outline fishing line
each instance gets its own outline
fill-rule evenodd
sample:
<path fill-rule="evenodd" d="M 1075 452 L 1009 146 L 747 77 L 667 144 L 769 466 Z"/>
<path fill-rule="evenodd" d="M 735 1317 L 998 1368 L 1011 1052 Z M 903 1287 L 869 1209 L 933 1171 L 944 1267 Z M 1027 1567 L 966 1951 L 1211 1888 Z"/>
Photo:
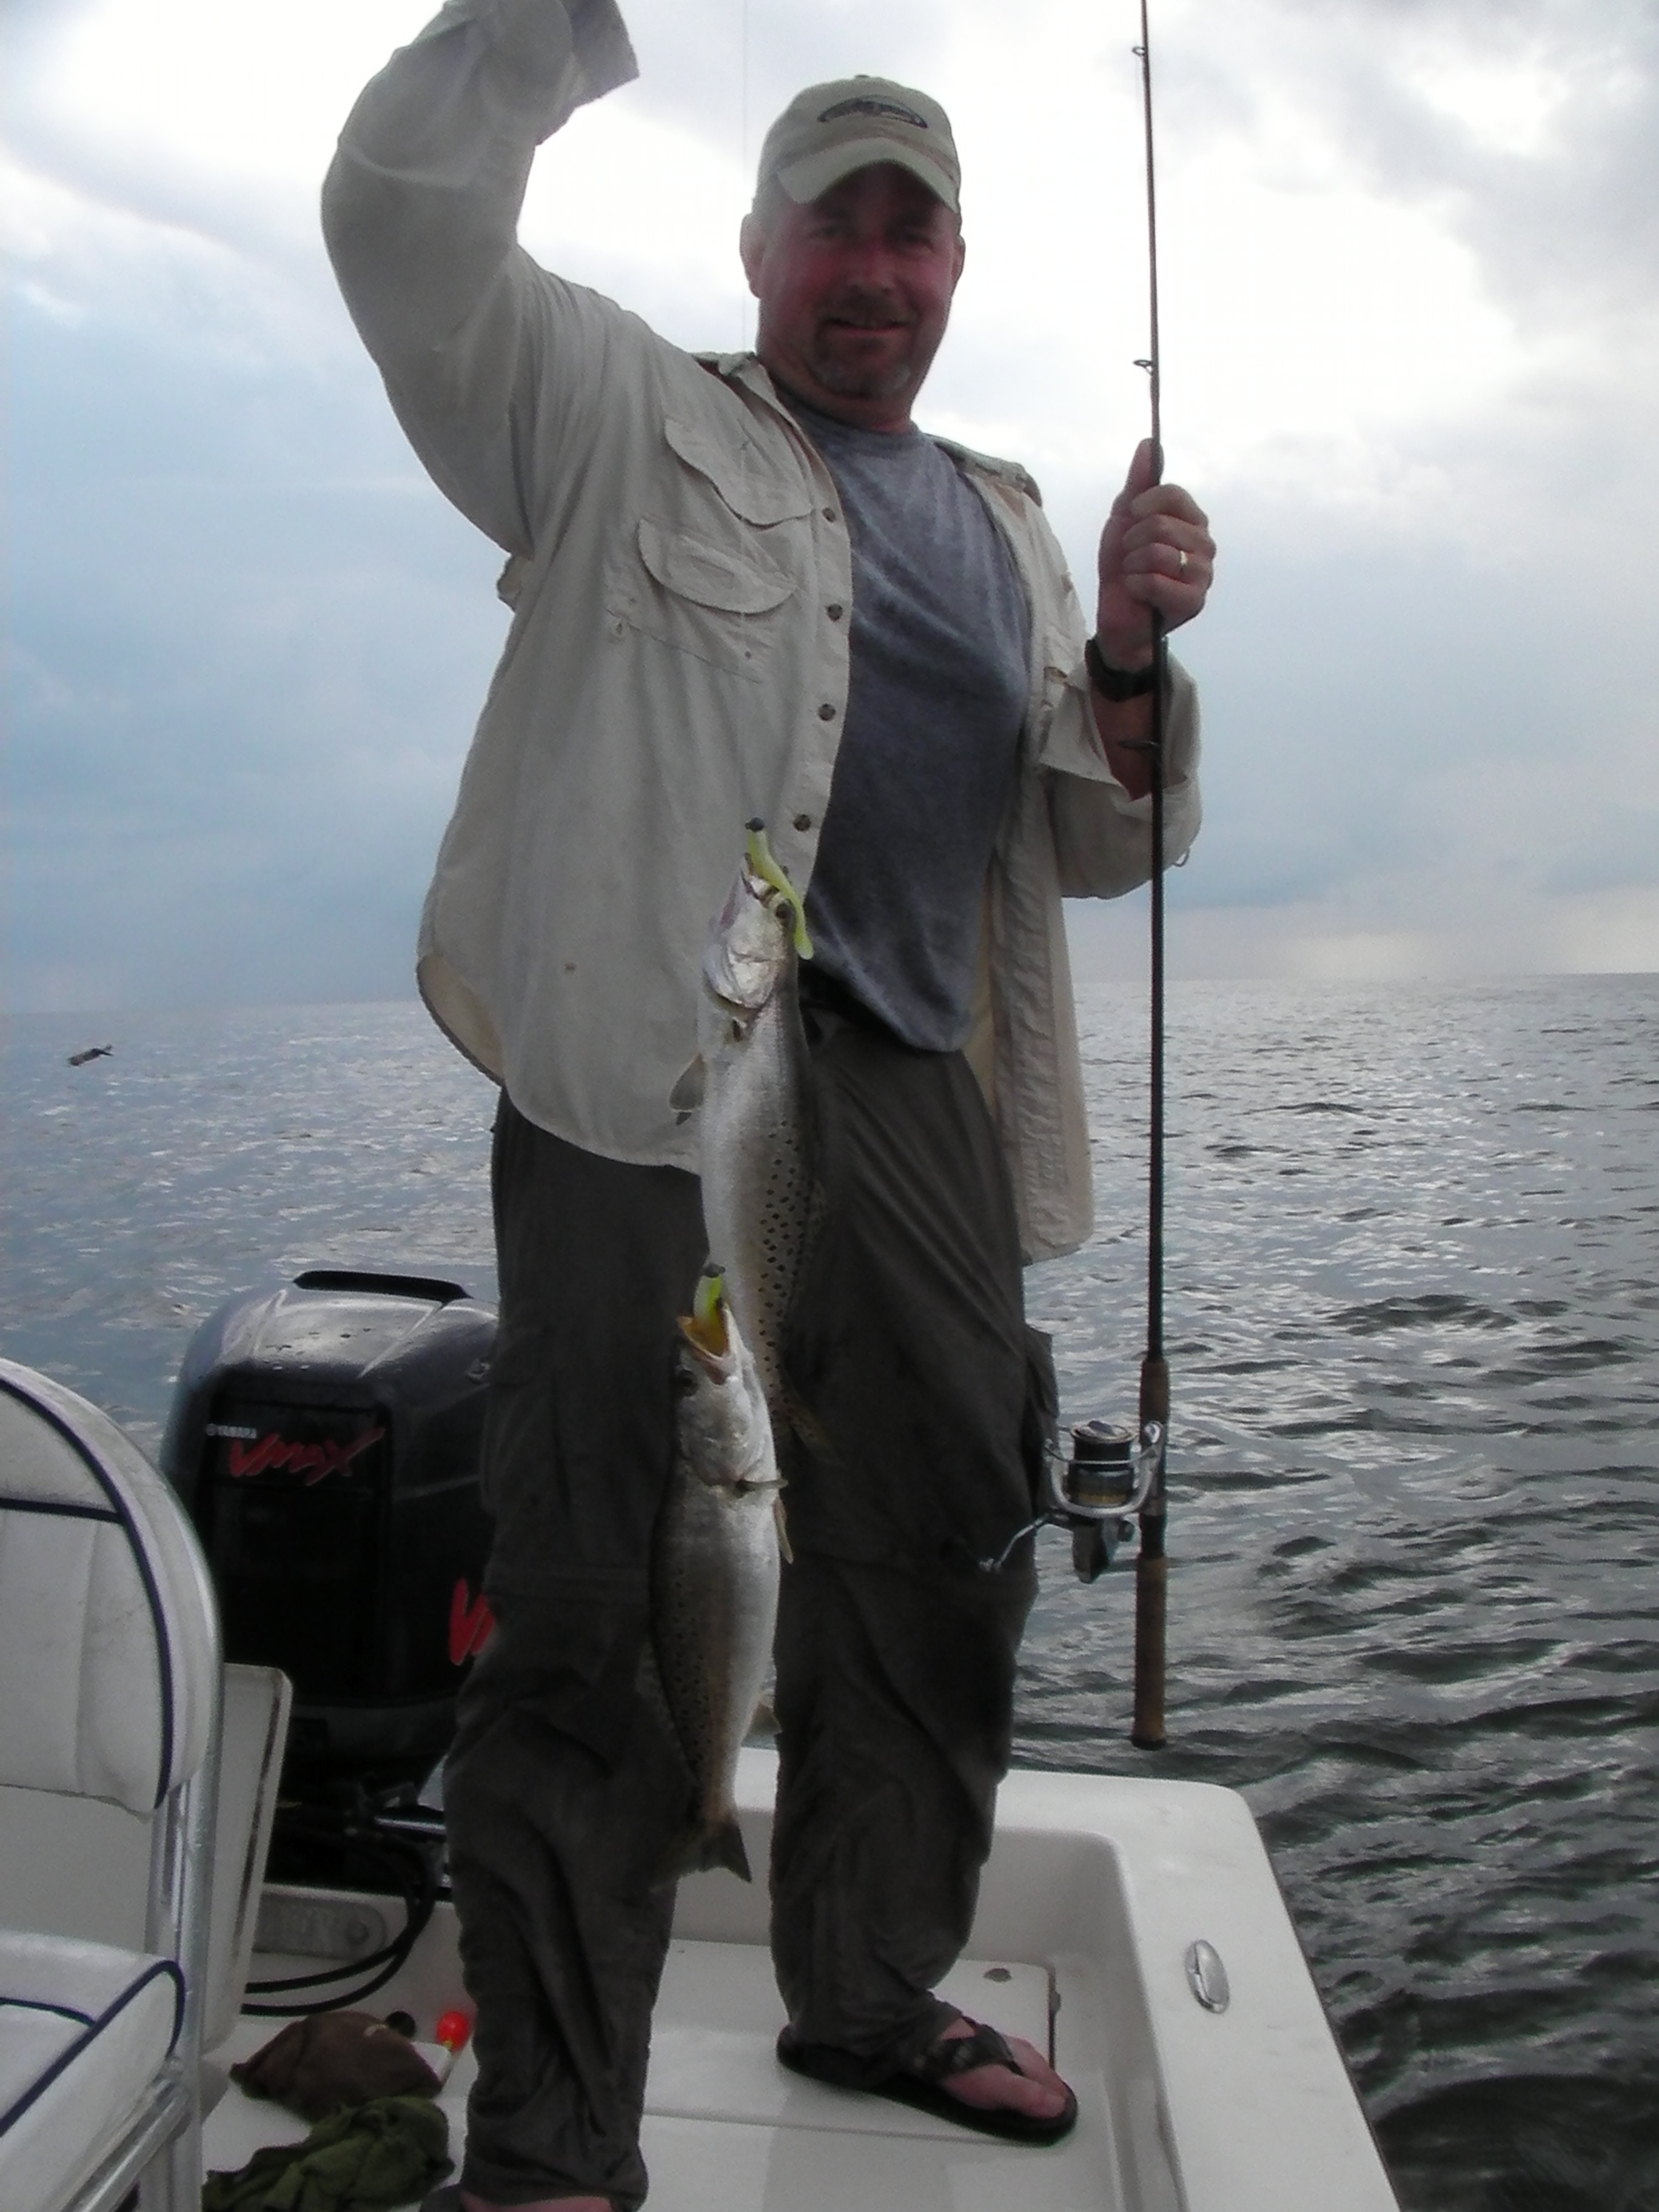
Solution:
<path fill-rule="evenodd" d="M 750 159 L 750 0 L 740 0 L 739 16 L 740 55 L 739 82 L 740 98 L 740 147 L 741 176 L 745 189 L 751 188 L 753 183 Z M 755 335 L 753 329 L 755 302 L 745 283 L 742 297 L 738 349 L 744 352 L 751 349 Z"/>
<path fill-rule="evenodd" d="M 1165 1743 L 1164 1713 L 1167 1591 L 1165 1461 L 1170 1397 L 1169 1373 L 1164 1349 L 1164 744 L 1168 678 L 1167 629 L 1162 612 L 1154 606 L 1151 738 L 1146 744 L 1151 781 L 1151 936 L 1147 1304 L 1146 1346 L 1140 1373 L 1139 1412 L 1142 1451 L 1153 1454 L 1151 1485 L 1139 1510 L 1139 1544 L 1137 1559 L 1133 1744 L 1143 1749 L 1159 1749 Z M 1149 282 L 1149 353 L 1139 363 L 1149 380 L 1153 481 L 1161 483 L 1164 468 L 1152 88 L 1147 0 L 1139 0 L 1141 42 L 1135 50 L 1141 65 Z"/>

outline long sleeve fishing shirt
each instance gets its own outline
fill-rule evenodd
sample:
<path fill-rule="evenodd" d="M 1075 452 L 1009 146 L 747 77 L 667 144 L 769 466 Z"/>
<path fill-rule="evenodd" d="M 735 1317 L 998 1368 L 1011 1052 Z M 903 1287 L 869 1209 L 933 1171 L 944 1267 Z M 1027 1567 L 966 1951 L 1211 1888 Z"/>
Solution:
<path fill-rule="evenodd" d="M 367 88 L 349 118 L 324 191 L 325 234 L 348 304 L 415 450 L 444 494 L 510 556 L 501 585 L 513 624 L 473 740 L 421 922 L 416 976 L 434 1018 L 530 1119 L 575 1145 L 620 1160 L 696 1168 L 696 1125 L 677 1123 L 668 1093 L 693 1053 L 701 954 L 739 858 L 744 823 L 758 816 L 796 887 L 809 884 L 848 694 L 850 538 L 830 473 L 752 355 L 692 356 L 598 294 L 542 270 L 516 242 L 517 219 L 535 148 L 576 110 L 636 73 L 613 0 L 453 0 Z M 1031 609 L 1031 664 L 1019 770 L 986 887 L 982 986 L 970 1056 L 993 1103 L 1031 1258 L 1074 1249 L 1092 1226 L 1088 1138 L 1060 899 L 1123 893 L 1150 874 L 1149 800 L 1132 800 L 1105 761 L 1080 658 L 1085 622 L 1033 483 L 1013 464 L 962 455 L 1011 546 Z M 1167 859 L 1183 857 L 1199 826 L 1197 708 L 1190 679 L 1174 667 L 1168 722 Z"/>

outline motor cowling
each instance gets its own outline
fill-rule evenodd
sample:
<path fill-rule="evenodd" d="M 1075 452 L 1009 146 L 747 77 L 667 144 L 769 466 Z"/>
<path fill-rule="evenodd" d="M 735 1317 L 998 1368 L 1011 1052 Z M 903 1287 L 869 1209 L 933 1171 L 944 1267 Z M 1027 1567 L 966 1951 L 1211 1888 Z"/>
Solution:
<path fill-rule="evenodd" d="M 448 1746 L 458 1687 L 491 1624 L 481 1587 L 491 1526 L 479 1491 L 485 1395 L 496 1327 L 495 1310 L 445 1277 L 318 1267 L 275 1289 L 232 1297 L 198 1329 L 180 1369 L 161 1453 L 162 1467 L 198 1529 L 220 1601 L 227 1658 L 282 1668 L 295 1686 L 289 1773 L 352 1774 L 377 1784 L 426 1772 Z"/>

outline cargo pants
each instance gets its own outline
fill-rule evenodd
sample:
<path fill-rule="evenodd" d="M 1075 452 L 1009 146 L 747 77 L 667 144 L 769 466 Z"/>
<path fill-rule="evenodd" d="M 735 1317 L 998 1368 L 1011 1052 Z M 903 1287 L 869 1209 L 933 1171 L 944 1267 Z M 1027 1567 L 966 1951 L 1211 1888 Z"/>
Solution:
<path fill-rule="evenodd" d="M 785 2008 L 802 2039 L 850 2051 L 877 2076 L 932 2041 L 951 2014 L 930 1992 L 966 1942 L 1009 1747 L 1017 1650 L 1035 1585 L 1029 1541 L 988 1571 L 1028 1516 L 1040 1431 L 1042 1358 L 1024 1326 L 1018 1230 L 1005 1166 L 980 1090 L 961 1055 L 913 1052 L 874 1024 L 823 1007 L 808 1014 L 823 1218 L 796 1300 L 786 1358 L 793 1385 L 812 1413 L 812 1445 L 791 1449 L 787 1504 L 794 1564 L 784 1567 L 776 1645 L 780 1782 L 770 1870 L 774 1962 Z M 653 1528 L 671 1464 L 675 1316 L 686 1311 L 706 1249 L 696 1177 L 599 1158 L 531 1125 L 502 1097 L 492 1167 L 502 1305 L 486 1435 L 485 1492 L 497 1526 L 486 1586 L 498 1626 L 465 1685 L 445 1782 L 450 1863 L 478 2057 L 462 2185 L 498 2203 L 592 2192 L 630 2212 L 647 2191 L 639 2139 L 651 2016 L 669 1938 L 673 1896 L 650 1880 L 686 1814 L 690 1781 L 651 1680 L 647 1574 Z"/>

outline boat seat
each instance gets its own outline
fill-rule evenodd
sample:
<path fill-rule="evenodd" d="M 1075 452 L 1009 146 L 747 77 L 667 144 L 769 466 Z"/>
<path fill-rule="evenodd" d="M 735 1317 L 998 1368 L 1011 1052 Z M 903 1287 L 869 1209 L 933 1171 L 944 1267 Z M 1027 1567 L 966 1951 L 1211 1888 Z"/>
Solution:
<path fill-rule="evenodd" d="M 13 1929 L 52 1933 L 131 1951 L 143 1949 L 152 1826 L 120 1806 L 0 1786 L 0 1923 Z M 214 1846 L 209 1979 L 204 2011 L 204 2107 L 222 2087 L 222 2069 L 213 2063 L 215 2048 L 235 2030 L 245 1991 L 276 1805 L 291 1702 L 291 1684 L 277 1669 L 228 1662 L 222 1670 L 223 1719 Z"/>
<path fill-rule="evenodd" d="M 132 2110 L 176 2047 L 182 2012 L 183 1980 L 173 1961 L 103 1946 L 0 1930 L 0 2109 L 5 2174 L 31 2175 L 46 2202 L 85 2166 L 104 2130 L 106 2115 Z"/>
<path fill-rule="evenodd" d="M 199 2074 L 220 1722 L 219 1627 L 208 1574 L 182 1508 L 132 1442 L 86 1401 L 29 1370 L 0 1360 L 0 1786 L 103 1800 L 150 1826 L 149 1897 L 142 1946 L 131 1949 L 7 1926 L 6 1898 L 0 1893 L 0 2202 L 8 2212 L 107 2212 L 140 2184 L 144 2212 L 185 2212 L 200 2197 Z"/>

